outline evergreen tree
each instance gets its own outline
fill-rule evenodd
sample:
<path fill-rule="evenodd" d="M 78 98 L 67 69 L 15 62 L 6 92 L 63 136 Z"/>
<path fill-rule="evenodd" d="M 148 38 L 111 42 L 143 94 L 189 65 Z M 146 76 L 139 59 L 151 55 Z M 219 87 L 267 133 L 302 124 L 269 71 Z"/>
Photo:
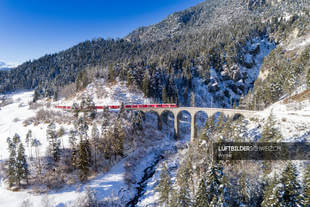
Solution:
<path fill-rule="evenodd" d="M 171 184 L 172 186 L 171 179 L 171 178 L 166 164 L 164 164 L 160 175 L 160 179 L 159 183 L 156 188 L 157 190 L 160 194 L 159 202 L 162 204 L 170 205 L 169 204 L 169 194 L 171 190 Z"/>
<path fill-rule="evenodd" d="M 289 162 L 285 170 L 283 171 L 281 181 L 282 186 L 281 191 L 282 191 L 281 196 L 281 206 L 290 207 L 295 207 L 300 206 L 301 202 L 300 191 L 300 186 L 297 180 L 297 175 L 298 175 L 296 167 L 290 162 Z"/>
<path fill-rule="evenodd" d="M 133 125 L 133 133 L 136 133 L 138 131 L 142 131 L 143 129 L 143 118 L 144 120 L 143 116 L 144 116 L 143 112 L 140 112 L 140 111 L 136 114 L 135 119 Z"/>
<path fill-rule="evenodd" d="M 209 168 L 207 172 L 206 182 L 207 190 L 207 195 L 208 199 L 207 200 L 208 204 L 211 204 L 212 199 L 214 205 L 216 202 L 215 198 L 216 199 L 220 196 L 221 192 L 220 187 L 223 182 L 223 168 L 221 164 L 219 163 L 213 162 Z"/>
<path fill-rule="evenodd" d="M 276 123 L 274 120 L 274 118 L 272 112 L 271 112 L 267 120 L 267 121 L 263 127 L 263 131 L 262 132 L 260 141 L 263 142 L 277 141 L 282 139 L 282 136 L 279 130 L 275 127 Z"/>
<path fill-rule="evenodd" d="M 146 71 L 144 75 L 142 86 L 142 90 L 143 90 L 145 96 L 148 97 L 149 97 L 149 81 L 148 72 Z"/>
<path fill-rule="evenodd" d="M 240 176 L 239 182 L 240 190 L 240 196 L 239 194 L 240 200 L 242 205 L 248 205 L 250 200 L 249 190 L 247 179 L 244 173 Z"/>
<path fill-rule="evenodd" d="M 22 143 L 19 144 L 19 146 L 16 161 L 16 174 L 17 182 L 18 186 L 20 186 L 20 182 L 22 179 L 26 179 L 28 184 L 28 175 L 29 173 L 28 166 L 25 155 L 25 150 Z"/>
<path fill-rule="evenodd" d="M 310 206 L 310 165 L 308 165 L 308 167 L 306 169 L 304 176 L 303 185 L 304 189 L 304 193 L 303 198 L 304 196 L 303 205 L 306 206 Z"/>
<path fill-rule="evenodd" d="M 85 181 L 88 179 L 89 169 L 91 166 L 91 154 L 89 141 L 87 139 L 85 140 L 80 139 L 79 147 L 78 152 L 77 166 L 79 170 L 79 177 L 81 181 Z"/>
<path fill-rule="evenodd" d="M 9 186 L 12 187 L 16 180 L 16 144 L 12 141 L 11 140 L 9 136 L 7 139 L 9 154 L 8 171 L 8 178 Z"/>
<path fill-rule="evenodd" d="M 56 127 L 54 123 L 53 122 L 48 125 L 46 133 L 47 139 L 49 142 L 49 152 L 51 155 L 54 161 L 57 162 L 59 160 L 60 154 L 60 142 L 56 134 L 56 130 L 55 129 Z"/>
<path fill-rule="evenodd" d="M 177 200 L 178 206 L 183 207 L 189 206 L 191 205 L 190 190 L 189 186 L 189 182 L 191 174 L 189 173 L 189 169 L 187 169 L 186 163 L 182 163 L 179 167 L 177 173 L 177 184 L 179 188 L 177 194 Z"/>
<path fill-rule="evenodd" d="M 178 202 L 178 194 L 177 190 L 176 190 L 172 188 L 170 197 L 169 202 L 169 207 L 179 207 Z"/>
<path fill-rule="evenodd" d="M 264 191 L 263 200 L 261 204 L 262 207 L 280 207 L 280 199 L 281 195 L 280 194 L 279 183 L 277 180 L 276 176 L 274 176 L 272 180 L 268 181 L 266 186 L 265 187 Z"/>
<path fill-rule="evenodd" d="M 124 151 L 123 147 L 125 135 L 123 130 L 121 126 L 119 120 L 114 127 L 113 130 L 112 135 L 113 139 L 111 145 L 112 143 L 112 151 L 114 155 L 115 161 L 117 156 L 118 155 L 123 156 L 124 154 L 123 150 Z"/>
<path fill-rule="evenodd" d="M 13 142 L 16 146 L 17 148 L 17 146 L 20 142 L 20 138 L 19 134 L 15 133 L 15 135 L 13 137 Z"/>
<path fill-rule="evenodd" d="M 205 180 L 202 178 L 200 181 L 197 194 L 196 195 L 195 203 L 194 207 L 204 207 L 208 206 L 208 201 L 207 203 L 208 199 L 206 189 Z"/>

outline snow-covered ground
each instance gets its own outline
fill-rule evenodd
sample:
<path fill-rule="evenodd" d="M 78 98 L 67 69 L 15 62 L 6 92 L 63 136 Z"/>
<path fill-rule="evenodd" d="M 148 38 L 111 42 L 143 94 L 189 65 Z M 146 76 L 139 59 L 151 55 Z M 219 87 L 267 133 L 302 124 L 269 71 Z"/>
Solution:
<path fill-rule="evenodd" d="M 31 189 L 20 190 L 19 192 L 13 192 L 7 189 L 7 185 L 4 181 L 5 177 L 0 177 L 1 181 L 0 188 L 0 206 L 19 206 L 26 201 L 32 204 L 30 206 L 41 206 L 47 199 L 54 206 L 75 206 L 78 199 L 85 194 L 87 187 L 96 192 L 98 200 L 112 199 L 113 197 L 117 197 L 125 203 L 129 201 L 135 196 L 137 184 L 132 185 L 129 189 L 125 182 L 125 174 L 124 163 L 133 156 L 139 157 L 139 154 L 144 154 L 144 157 L 140 158 L 139 163 L 136 167 L 134 173 L 135 179 L 139 180 L 143 177 L 145 168 L 149 167 L 160 154 L 174 146 L 175 142 L 169 135 L 165 126 L 165 131 L 161 132 L 154 130 L 157 126 L 152 119 L 152 115 L 149 113 L 146 124 L 156 127 L 153 130 L 151 126 L 147 132 L 151 135 L 145 134 L 146 137 L 155 137 L 155 142 L 147 148 L 133 152 L 114 166 L 109 172 L 100 174 L 83 184 L 79 183 L 56 190 L 50 191 L 47 195 L 43 194 L 34 194 Z M 48 145 L 46 138 L 46 133 L 47 123 L 42 123 L 36 126 L 32 124 L 24 127 L 23 121 L 31 117 L 35 116 L 36 112 L 41 108 L 47 109 L 45 105 L 35 110 L 29 109 L 29 103 L 33 97 L 33 91 L 28 91 L 24 92 L 19 92 L 7 95 L 13 99 L 13 103 L 0 108 L 0 132 L 1 136 L 0 143 L 0 163 L 8 158 L 8 154 L 6 138 L 14 136 L 15 132 L 21 136 L 21 140 L 25 145 L 25 139 L 28 129 L 32 130 L 33 136 L 41 142 L 40 153 L 41 156 L 45 155 L 45 152 Z M 144 103 L 151 100 L 144 99 L 142 92 L 133 93 L 129 90 L 123 82 L 109 87 L 102 84 L 101 87 L 105 89 L 105 97 L 98 98 L 95 85 L 90 84 L 83 93 L 92 95 L 97 105 L 107 105 L 120 104 L 121 102 L 130 103 Z M 69 105 L 75 101 L 78 102 L 81 100 L 62 100 L 51 104 L 58 105 L 58 104 Z M 68 146 L 68 133 L 62 139 L 64 142 L 64 146 Z M 66 131 L 72 126 L 65 126 Z M 26 146 L 26 154 L 30 155 Z M 51 107 L 50 110 L 56 110 Z M 47 99 L 42 102 L 46 103 Z"/>
<path fill-rule="evenodd" d="M 120 105 L 121 103 L 134 104 L 150 103 L 152 99 L 145 98 L 143 93 L 137 89 L 130 89 L 126 86 L 126 82 L 121 81 L 117 81 L 113 83 L 106 84 L 103 79 L 99 79 L 94 82 L 89 84 L 85 90 L 79 93 L 74 97 L 70 99 L 65 100 L 63 99 L 54 103 L 54 104 L 71 106 L 75 101 L 76 103 L 80 102 L 82 97 L 87 95 L 91 96 L 96 104 L 97 105 L 105 106 L 110 105 Z"/>

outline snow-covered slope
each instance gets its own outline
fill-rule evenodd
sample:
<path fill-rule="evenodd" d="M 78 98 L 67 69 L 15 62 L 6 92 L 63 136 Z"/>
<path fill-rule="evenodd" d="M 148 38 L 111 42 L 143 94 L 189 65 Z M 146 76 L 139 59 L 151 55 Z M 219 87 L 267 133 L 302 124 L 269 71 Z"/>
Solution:
<path fill-rule="evenodd" d="M 0 187 L 0 206 L 20 206 L 23 202 L 27 202 L 34 206 L 42 206 L 47 199 L 53 206 L 76 206 L 80 199 L 84 197 L 88 188 L 96 192 L 99 201 L 110 200 L 116 197 L 120 199 L 123 205 L 135 197 L 136 192 L 137 184 L 128 187 L 125 181 L 125 174 L 124 163 L 130 162 L 133 159 L 138 159 L 138 163 L 132 172 L 136 180 L 141 180 L 145 173 L 144 170 L 150 166 L 164 151 L 173 147 L 175 142 L 170 136 L 169 130 L 167 126 L 163 132 L 156 131 L 157 125 L 152 114 L 148 114 L 145 125 L 147 125 L 142 148 L 133 152 L 114 166 L 108 173 L 100 173 L 95 177 L 89 180 L 89 182 L 82 184 L 80 183 L 65 187 L 58 190 L 50 191 L 47 195 L 43 194 L 33 194 L 31 188 L 14 192 L 7 189 L 7 185 L 4 181 L 4 177 L 0 177 L 1 182 Z M 13 102 L 2 107 L 0 111 L 0 132 L 1 136 L 0 143 L 0 163 L 6 160 L 9 156 L 7 148 L 6 137 L 12 137 L 16 132 L 21 136 L 21 140 L 25 145 L 25 139 L 28 129 L 32 130 L 33 136 L 41 142 L 40 151 L 40 155 L 44 157 L 48 144 L 46 137 L 46 133 L 47 123 L 41 123 L 35 126 L 32 124 L 24 127 L 23 121 L 31 117 L 35 116 L 38 110 L 43 109 L 58 111 L 52 107 L 48 108 L 47 103 L 51 100 L 43 100 L 38 102 L 43 105 L 34 110 L 29 109 L 29 103 L 33 98 L 33 91 L 27 91 L 25 92 L 19 92 L 7 95 L 8 98 L 12 98 Z M 123 103 L 145 103 L 151 101 L 144 98 L 140 91 L 136 91 L 127 88 L 125 83 L 116 83 L 112 85 L 106 85 L 101 79 L 91 84 L 84 90 L 73 99 L 60 101 L 51 103 L 52 106 L 60 104 L 69 105 L 75 102 L 79 102 L 82 96 L 90 95 L 94 97 L 96 105 L 110 105 Z M 73 126 L 65 125 L 65 134 L 62 139 L 65 147 L 68 146 L 68 130 Z M 26 146 L 26 153 L 29 157 L 29 151 Z M 61 111 L 64 114 L 69 113 Z"/>

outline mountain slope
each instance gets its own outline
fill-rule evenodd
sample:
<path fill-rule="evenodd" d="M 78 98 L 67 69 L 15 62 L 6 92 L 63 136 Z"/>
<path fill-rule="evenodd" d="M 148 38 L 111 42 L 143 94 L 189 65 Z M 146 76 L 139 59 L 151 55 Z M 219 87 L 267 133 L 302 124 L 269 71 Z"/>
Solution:
<path fill-rule="evenodd" d="M 210 83 L 210 73 L 214 70 L 218 74 L 221 81 L 224 79 L 233 81 L 230 85 L 226 85 L 234 94 L 226 92 L 225 97 L 233 102 L 238 102 L 240 96 L 244 96 L 253 85 L 244 85 L 237 88 L 240 77 L 240 68 L 252 68 L 255 63 L 253 58 L 260 49 L 249 51 L 248 44 L 256 39 L 267 39 L 271 44 L 283 41 L 287 37 L 279 35 L 273 35 L 278 33 L 282 34 L 287 17 L 299 20 L 306 17 L 310 2 L 304 1 L 259 1 L 235 1 L 229 0 L 221 1 L 209 0 L 186 10 L 174 13 L 158 24 L 136 30 L 123 39 L 115 40 L 98 39 L 81 43 L 67 50 L 51 55 L 47 55 L 31 62 L 27 62 L 10 71 L 0 71 L 0 92 L 6 92 L 21 89 L 36 89 L 37 97 L 50 96 L 57 97 L 62 88 L 68 84 L 84 80 L 102 77 L 109 81 L 113 81 L 118 77 L 122 80 L 127 81 L 129 85 L 136 85 L 144 91 L 145 95 L 157 101 L 170 102 L 178 102 L 184 105 L 190 105 L 191 94 L 195 93 L 191 81 L 193 77 L 200 79 L 206 86 Z M 85 78 L 85 69 L 89 73 L 93 73 L 92 77 Z M 214 87 L 208 85 L 208 90 L 213 91 Z M 221 105 L 232 106 L 226 102 Z M 242 73 L 251 73 L 246 70 Z M 304 7 L 299 7 L 302 2 Z M 305 28 L 300 29 L 305 32 Z"/>

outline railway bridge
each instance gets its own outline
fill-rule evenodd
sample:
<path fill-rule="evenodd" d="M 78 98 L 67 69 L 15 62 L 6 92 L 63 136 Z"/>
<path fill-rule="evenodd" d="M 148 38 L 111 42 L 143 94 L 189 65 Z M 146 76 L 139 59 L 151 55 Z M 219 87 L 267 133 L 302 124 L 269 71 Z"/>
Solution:
<path fill-rule="evenodd" d="M 182 112 L 186 112 L 190 114 L 191 118 L 191 134 L 190 136 L 191 140 L 197 137 L 197 129 L 195 126 L 197 119 L 196 117 L 199 112 L 203 112 L 209 117 L 211 117 L 217 113 L 222 113 L 226 116 L 232 117 L 236 116 L 240 116 L 240 115 L 246 118 L 258 117 L 257 116 L 257 111 L 243 110 L 235 109 L 215 108 L 193 107 L 186 107 L 164 108 L 149 108 L 145 107 L 147 108 L 134 108 L 134 110 L 142 111 L 142 112 L 146 113 L 150 112 L 156 114 L 157 116 L 158 124 L 158 128 L 162 130 L 163 115 L 164 113 L 169 112 L 173 114 L 174 116 L 174 126 L 175 136 L 179 138 L 179 130 L 180 116 Z"/>
<path fill-rule="evenodd" d="M 243 110 L 238 109 L 216 108 L 194 107 L 179 107 L 175 104 L 135 104 L 133 105 L 123 105 L 125 110 L 133 110 L 140 111 L 144 113 L 153 113 L 157 115 L 158 125 L 158 129 L 162 130 L 163 115 L 167 112 L 173 114 L 174 118 L 174 127 L 175 137 L 179 137 L 179 130 L 180 116 L 182 112 L 186 112 L 190 114 L 191 118 L 191 134 L 190 138 L 193 139 L 197 137 L 197 128 L 195 127 L 196 121 L 196 117 L 199 112 L 206 113 L 207 117 L 211 117 L 217 113 L 222 113 L 226 116 L 233 117 L 237 115 L 240 115 L 247 118 L 257 117 L 257 111 Z M 106 109 L 104 108 L 113 109 L 119 109 L 122 107 L 119 105 L 112 105 L 110 106 L 93 106 L 97 109 Z M 57 106 L 55 108 L 69 110 L 73 108 L 70 106 Z"/>

